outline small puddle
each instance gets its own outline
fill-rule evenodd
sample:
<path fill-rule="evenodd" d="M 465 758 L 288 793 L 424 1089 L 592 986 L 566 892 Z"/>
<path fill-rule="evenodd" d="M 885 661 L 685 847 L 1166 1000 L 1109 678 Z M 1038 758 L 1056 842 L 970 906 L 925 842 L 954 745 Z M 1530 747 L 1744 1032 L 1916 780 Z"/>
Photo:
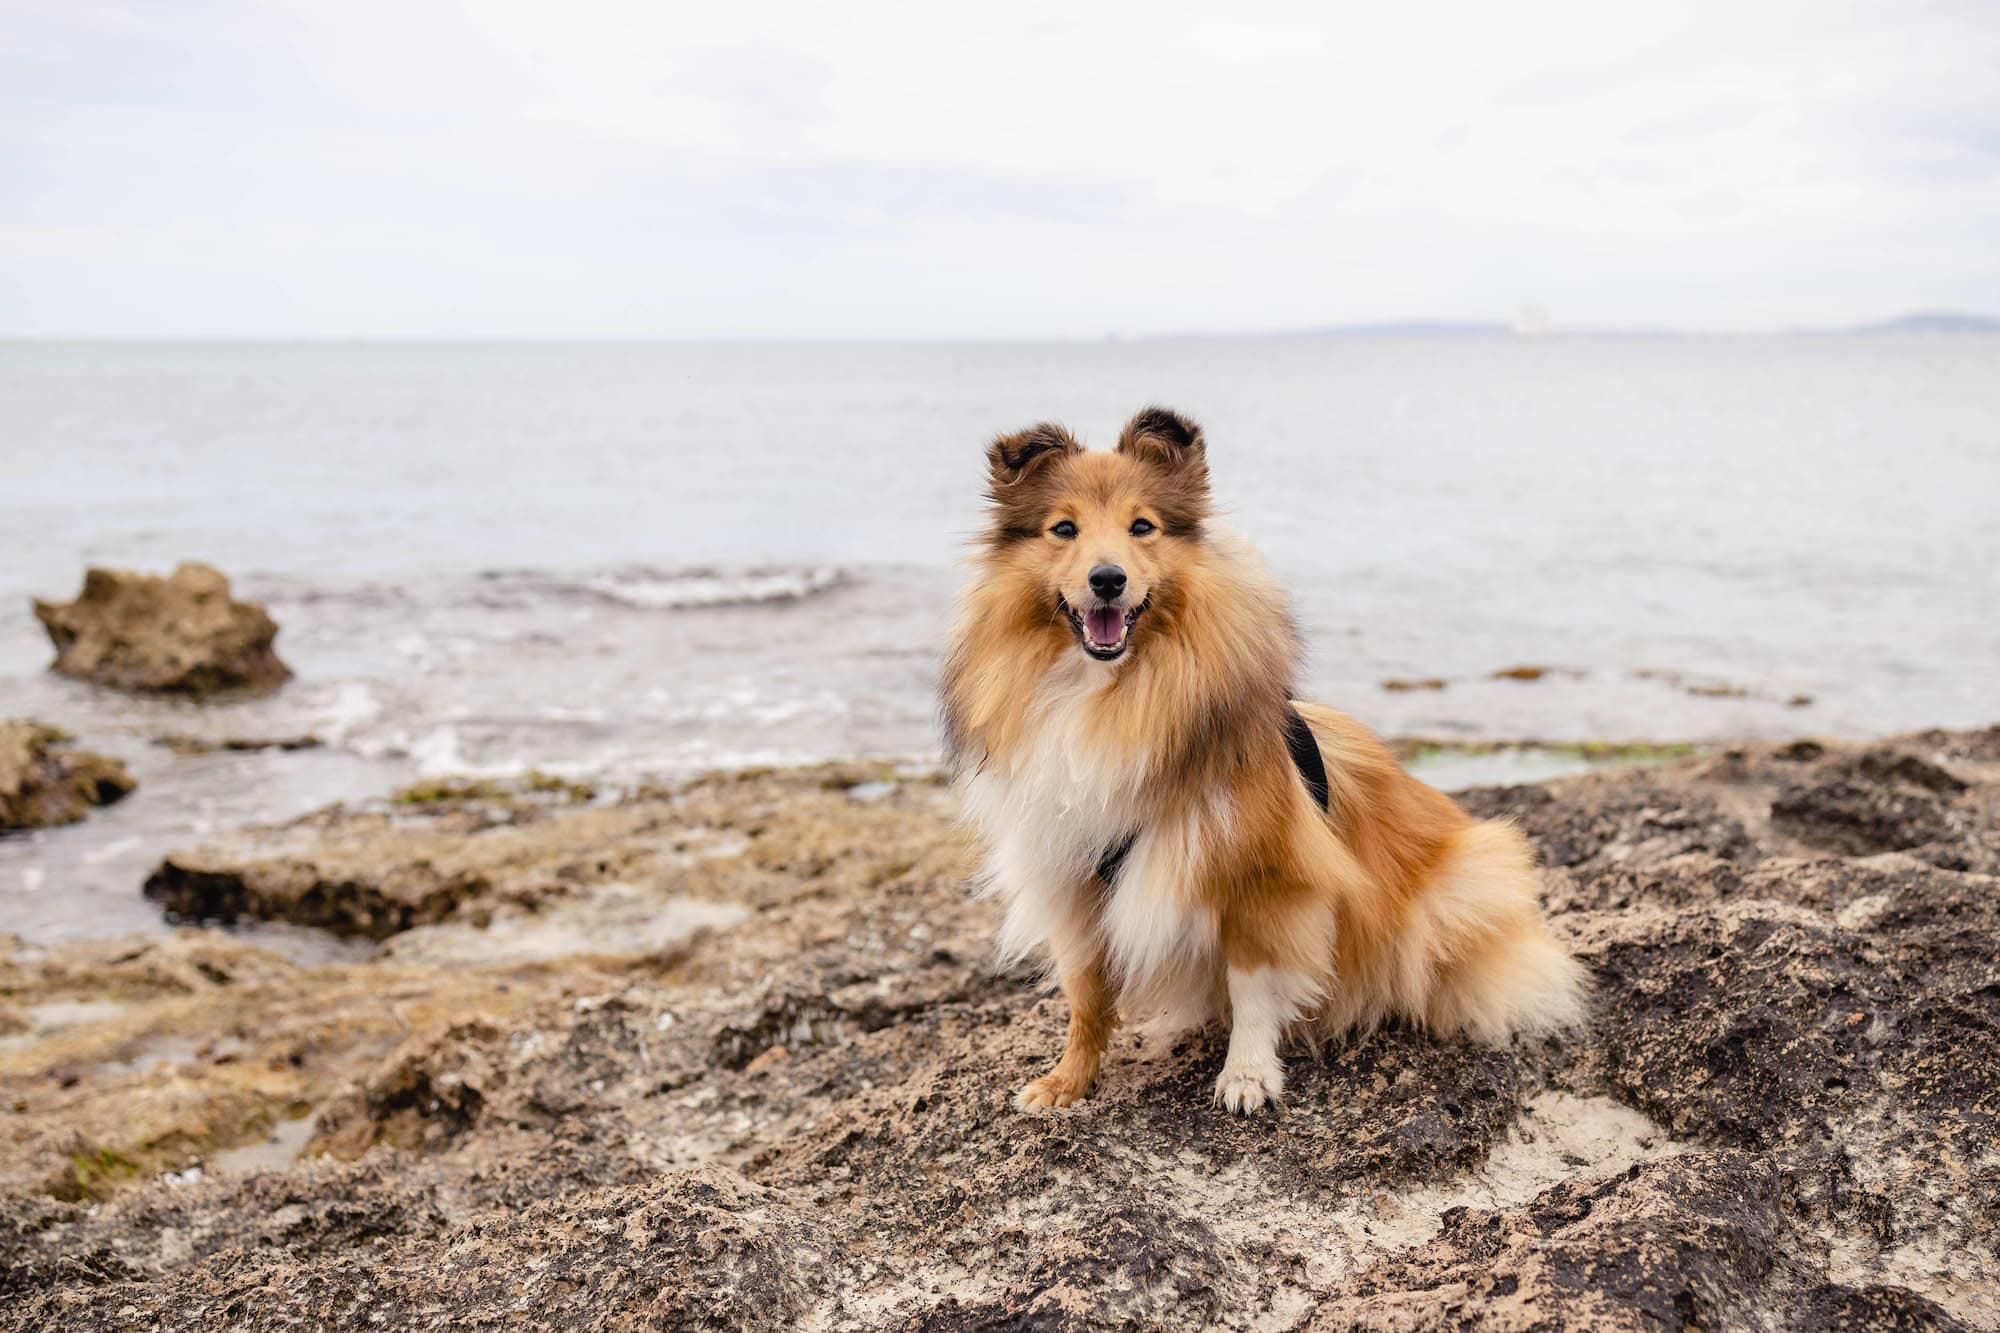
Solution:
<path fill-rule="evenodd" d="M 0 1037 L 0 1050 L 24 1048 L 60 1031 L 117 1017 L 128 1009 L 128 1005 L 106 1001 L 53 1001 L 23 1006 L 14 1012 L 27 1023 L 27 1030 Z"/>
<path fill-rule="evenodd" d="M 591 897 L 559 903 L 538 915 L 498 917 L 485 927 L 450 921 L 405 932 L 389 940 L 383 955 L 399 962 L 475 961 L 483 965 L 532 963 L 567 957 L 594 955 L 621 956 L 657 953 L 698 929 L 727 927 L 750 914 L 743 904 L 686 898 L 660 899 L 650 891 L 631 885 L 610 885 L 598 887 Z"/>
<path fill-rule="evenodd" d="M 292 1119 L 279 1122 L 265 1140 L 212 1153 L 206 1158 L 205 1167 L 210 1174 L 248 1174 L 257 1172 L 286 1170 L 296 1161 L 300 1152 L 311 1139 L 317 1124 L 317 1115 L 308 1114 Z"/>
<path fill-rule="evenodd" d="M 1526 785 L 1591 771 L 1665 763 L 1697 752 L 1690 744 L 1562 742 L 1469 742 L 1427 744 L 1406 761 L 1406 770 L 1440 791 L 1455 792 L 1473 787 Z"/>
<path fill-rule="evenodd" d="M 200 1044 L 191 1038 L 161 1035 L 149 1037 L 139 1042 L 128 1055 L 120 1059 L 101 1062 L 96 1068 L 116 1072 L 145 1072 L 162 1065 L 174 1067 L 193 1062 L 199 1059 Z"/>
<path fill-rule="evenodd" d="M 1529 784 L 1588 771 L 1593 765 L 1577 754 L 1537 748 L 1521 748 L 1478 753 L 1444 750 L 1414 758 L 1407 764 L 1408 772 L 1440 791 L 1453 792 L 1481 786 L 1508 786 Z"/>
<path fill-rule="evenodd" d="M 126 1011 L 129 1005 L 111 1001 L 53 1001 L 24 1007 L 20 1012 L 28 1019 L 37 1036 L 114 1017 Z"/>

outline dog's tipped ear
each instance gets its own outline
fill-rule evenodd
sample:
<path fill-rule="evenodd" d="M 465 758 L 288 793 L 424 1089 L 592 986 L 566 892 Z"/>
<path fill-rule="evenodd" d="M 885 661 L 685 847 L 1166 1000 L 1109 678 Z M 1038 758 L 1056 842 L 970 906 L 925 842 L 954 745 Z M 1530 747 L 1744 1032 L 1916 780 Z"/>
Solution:
<path fill-rule="evenodd" d="M 1009 488 L 1061 456 L 1081 452 L 1081 445 L 1062 426 L 1051 423 L 1040 423 L 1025 430 L 996 437 L 988 447 L 989 481 L 996 494 L 1004 488 Z"/>
<path fill-rule="evenodd" d="M 1140 410 L 1121 432 L 1115 451 L 1160 469 L 1161 483 L 1153 488 L 1162 531 L 1175 536 L 1199 538 L 1210 511 L 1209 481 L 1203 432 L 1194 421 L 1167 409 L 1155 406 Z"/>
<path fill-rule="evenodd" d="M 1186 417 L 1165 408 L 1153 406 L 1141 410 L 1125 426 L 1116 445 L 1116 451 L 1173 469 L 1185 467 L 1205 467 L 1205 440 L 1200 426 Z"/>

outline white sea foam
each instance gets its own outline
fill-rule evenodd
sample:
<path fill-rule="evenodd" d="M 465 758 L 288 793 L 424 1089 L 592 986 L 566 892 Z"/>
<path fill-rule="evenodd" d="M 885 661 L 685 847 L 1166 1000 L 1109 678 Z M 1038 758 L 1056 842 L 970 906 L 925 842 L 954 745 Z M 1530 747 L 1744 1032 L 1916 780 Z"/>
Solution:
<path fill-rule="evenodd" d="M 341 744 L 353 737 L 360 728 L 377 718 L 382 713 L 382 704 L 364 681 L 348 681 L 341 684 L 317 724 L 316 732 L 329 744 Z"/>
<path fill-rule="evenodd" d="M 846 579 L 841 569 L 825 566 L 737 571 L 703 568 L 668 571 L 639 567 L 618 570 L 584 580 L 580 586 L 599 596 L 626 606 L 650 610 L 684 609 L 781 603 L 801 600 L 835 588 Z"/>
<path fill-rule="evenodd" d="M 408 746 L 409 757 L 416 762 L 419 772 L 426 776 L 436 776 L 466 773 L 468 768 L 461 746 L 459 732 L 455 726 L 445 725 L 418 736 Z"/>

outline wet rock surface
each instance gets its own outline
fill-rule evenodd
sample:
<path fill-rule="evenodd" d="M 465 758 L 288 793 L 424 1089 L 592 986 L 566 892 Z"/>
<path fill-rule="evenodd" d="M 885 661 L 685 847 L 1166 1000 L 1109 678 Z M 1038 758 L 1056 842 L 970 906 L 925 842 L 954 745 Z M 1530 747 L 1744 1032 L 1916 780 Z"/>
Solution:
<path fill-rule="evenodd" d="M 122 764 L 113 759 L 71 747 L 62 731 L 28 721 L 0 719 L 0 833 L 72 823 L 84 818 L 91 808 L 115 803 L 134 790 L 136 783 Z"/>
<path fill-rule="evenodd" d="M 1559 1041 L 1492 1051 L 1396 1028 L 1295 1059 L 1284 1114 L 1240 1122 L 1208 1105 L 1222 1034 L 1115 1046 L 1099 1096 L 1066 1112 L 1017 1113 L 1010 1095 L 1060 1048 L 1062 1003 L 988 967 L 993 911 L 962 892 L 970 856 L 933 781 L 857 768 L 742 775 L 615 797 L 469 791 L 414 807 L 335 813 L 219 841 L 189 861 L 251 885 L 454 883 L 454 909 L 399 926 L 371 959 L 306 969 L 217 930 L 0 954 L 0 1327 L 281 1326 L 996 1328 L 2000 1328 L 2000 887 L 1991 858 L 2000 821 L 2000 729 L 1879 742 L 1742 747 L 1665 765 L 1464 796 L 1481 813 L 1512 812 L 1544 850 L 1551 915 L 1596 977 L 1590 1026 Z M 262 887 L 239 910 L 301 920 L 287 891 Z"/>
<path fill-rule="evenodd" d="M 273 649 L 278 628 L 261 604 L 233 599 L 227 577 L 210 566 L 187 562 L 166 577 L 99 568 L 88 569 L 80 596 L 68 603 L 36 601 L 34 608 L 58 653 L 50 668 L 61 674 L 126 691 L 205 697 L 221 694 L 269 692 L 292 675 Z"/>

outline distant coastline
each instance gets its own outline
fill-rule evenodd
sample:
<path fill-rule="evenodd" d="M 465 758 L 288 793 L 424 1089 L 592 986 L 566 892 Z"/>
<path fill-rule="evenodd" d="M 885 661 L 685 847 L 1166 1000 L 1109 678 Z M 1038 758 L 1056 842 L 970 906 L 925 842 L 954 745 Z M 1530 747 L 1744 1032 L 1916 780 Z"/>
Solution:
<path fill-rule="evenodd" d="M 1149 339 L 1144 335 L 1121 335 L 1120 341 L 1181 340 L 1208 338 L 1420 338 L 1590 336 L 1641 337 L 1733 337 L 1887 335 L 2000 335 L 2000 317 L 1955 310 L 1924 310 L 1857 324 L 1742 330 L 1724 330 L 1642 325 L 1628 326 L 1560 325 L 1537 316 L 1514 321 L 1441 319 L 1386 320 L 1238 332 L 1180 331 Z"/>
<path fill-rule="evenodd" d="M 1886 320 L 1854 326 L 1842 331 L 1866 334 L 1940 333 L 1956 334 L 1969 333 L 1985 334 L 2000 333 L 2000 319 L 1964 311 L 1937 310 L 1913 312 Z"/>

